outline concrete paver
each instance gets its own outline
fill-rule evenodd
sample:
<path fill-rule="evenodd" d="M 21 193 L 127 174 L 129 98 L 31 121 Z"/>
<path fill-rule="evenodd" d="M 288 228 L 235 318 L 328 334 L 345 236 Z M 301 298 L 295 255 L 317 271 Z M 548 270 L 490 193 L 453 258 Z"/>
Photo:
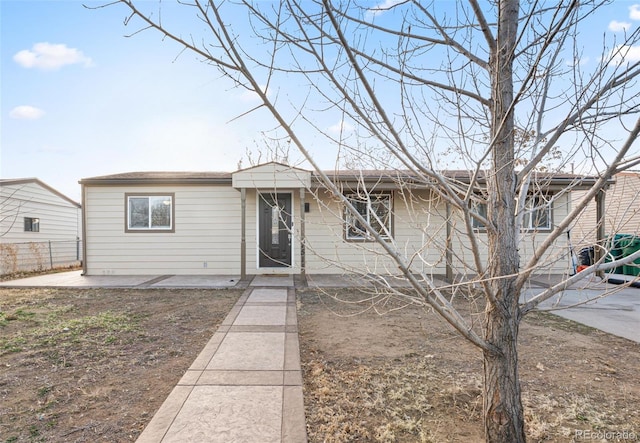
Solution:
<path fill-rule="evenodd" d="M 220 443 L 239 442 L 248 442 L 281 443 L 283 386 L 242 386 L 198 385 L 195 386 L 161 441 L 165 443 L 202 442 Z"/>
<path fill-rule="evenodd" d="M 229 332 L 205 369 L 236 370 L 240 371 L 245 370 L 284 370 L 284 355 L 285 333 L 259 333 Z"/>

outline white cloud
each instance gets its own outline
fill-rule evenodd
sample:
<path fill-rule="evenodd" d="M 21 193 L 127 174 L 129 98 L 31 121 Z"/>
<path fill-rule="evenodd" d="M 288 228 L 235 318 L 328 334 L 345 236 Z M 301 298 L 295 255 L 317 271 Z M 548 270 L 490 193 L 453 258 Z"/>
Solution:
<path fill-rule="evenodd" d="M 612 20 L 609 24 L 608 29 L 613 32 L 619 32 L 626 31 L 631 27 L 631 23 L 625 22 L 619 22 L 615 20 Z"/>
<path fill-rule="evenodd" d="M 87 57 L 79 50 L 75 48 L 70 48 L 63 44 L 52 44 L 47 42 L 35 43 L 31 50 L 26 49 L 18 52 L 13 57 L 14 61 L 23 67 L 28 68 L 35 68 L 43 70 L 56 70 L 66 65 L 81 64 L 87 67 L 92 66 L 92 62 L 91 58 Z"/>
<path fill-rule="evenodd" d="M 342 133 L 351 132 L 354 130 L 354 126 L 343 120 L 333 125 L 328 128 L 329 132 L 338 134 Z"/>
<path fill-rule="evenodd" d="M 627 63 L 640 61 L 640 45 L 637 46 L 619 45 L 614 48 L 612 55 L 613 55 L 612 62 L 619 65 L 626 62 Z"/>
<path fill-rule="evenodd" d="M 45 113 L 44 111 L 36 107 L 31 106 L 27 105 L 23 105 L 15 107 L 11 110 L 9 114 L 11 118 L 17 119 L 34 120 L 41 118 Z"/>
<path fill-rule="evenodd" d="M 629 7 L 630 15 L 629 13 L 629 18 L 633 20 L 640 20 L 640 4 L 635 4 Z"/>

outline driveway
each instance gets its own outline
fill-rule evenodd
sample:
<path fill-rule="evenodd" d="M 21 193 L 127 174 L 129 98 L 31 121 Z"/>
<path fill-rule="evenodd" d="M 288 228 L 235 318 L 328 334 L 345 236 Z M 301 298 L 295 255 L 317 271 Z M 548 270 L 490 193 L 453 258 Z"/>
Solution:
<path fill-rule="evenodd" d="M 550 311 L 554 314 L 606 332 L 621 337 L 640 343 L 640 288 L 622 286 L 609 284 L 596 280 L 576 284 L 541 304 L 538 309 Z M 533 287 L 525 292 L 524 297 L 528 298 L 543 291 L 543 288 Z"/>

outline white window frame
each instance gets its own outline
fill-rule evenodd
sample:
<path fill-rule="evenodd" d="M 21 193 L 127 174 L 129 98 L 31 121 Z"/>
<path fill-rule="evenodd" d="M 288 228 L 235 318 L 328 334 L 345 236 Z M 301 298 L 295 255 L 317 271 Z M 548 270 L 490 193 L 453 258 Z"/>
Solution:
<path fill-rule="evenodd" d="M 534 231 L 551 231 L 552 209 L 552 200 L 540 195 L 526 197 L 523 220 L 522 225 L 522 229 L 529 232 Z M 546 220 L 546 225 L 540 225 L 533 222 L 542 219 Z M 544 211 L 545 213 L 542 218 L 537 215 Z"/>
<path fill-rule="evenodd" d="M 378 232 L 383 239 L 390 240 L 393 235 L 393 197 L 391 192 L 377 192 L 364 195 L 360 194 L 347 194 L 346 196 L 367 222 L 371 225 L 380 224 L 378 220 L 381 217 L 376 217 L 373 206 L 386 201 L 386 226 L 380 226 Z M 369 234 L 364 228 L 357 228 L 358 223 L 353 214 L 345 207 L 344 210 L 344 230 L 345 240 L 350 241 L 375 241 L 374 237 Z M 358 206 L 365 208 L 362 212 Z M 365 206 L 361 206 L 364 202 Z"/>

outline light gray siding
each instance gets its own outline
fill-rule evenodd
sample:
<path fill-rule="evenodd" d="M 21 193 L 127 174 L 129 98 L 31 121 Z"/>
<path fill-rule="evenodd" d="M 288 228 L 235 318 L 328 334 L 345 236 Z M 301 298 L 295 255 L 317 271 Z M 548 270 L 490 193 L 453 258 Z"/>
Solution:
<path fill-rule="evenodd" d="M 79 205 L 36 179 L 25 179 L 21 180 L 0 180 L 0 240 L 2 253 L 1 270 L 2 274 L 20 271 L 40 270 L 54 267 L 78 264 L 80 259 L 78 242 L 81 235 L 81 211 Z M 38 219 L 39 232 L 25 231 L 25 218 Z"/>

